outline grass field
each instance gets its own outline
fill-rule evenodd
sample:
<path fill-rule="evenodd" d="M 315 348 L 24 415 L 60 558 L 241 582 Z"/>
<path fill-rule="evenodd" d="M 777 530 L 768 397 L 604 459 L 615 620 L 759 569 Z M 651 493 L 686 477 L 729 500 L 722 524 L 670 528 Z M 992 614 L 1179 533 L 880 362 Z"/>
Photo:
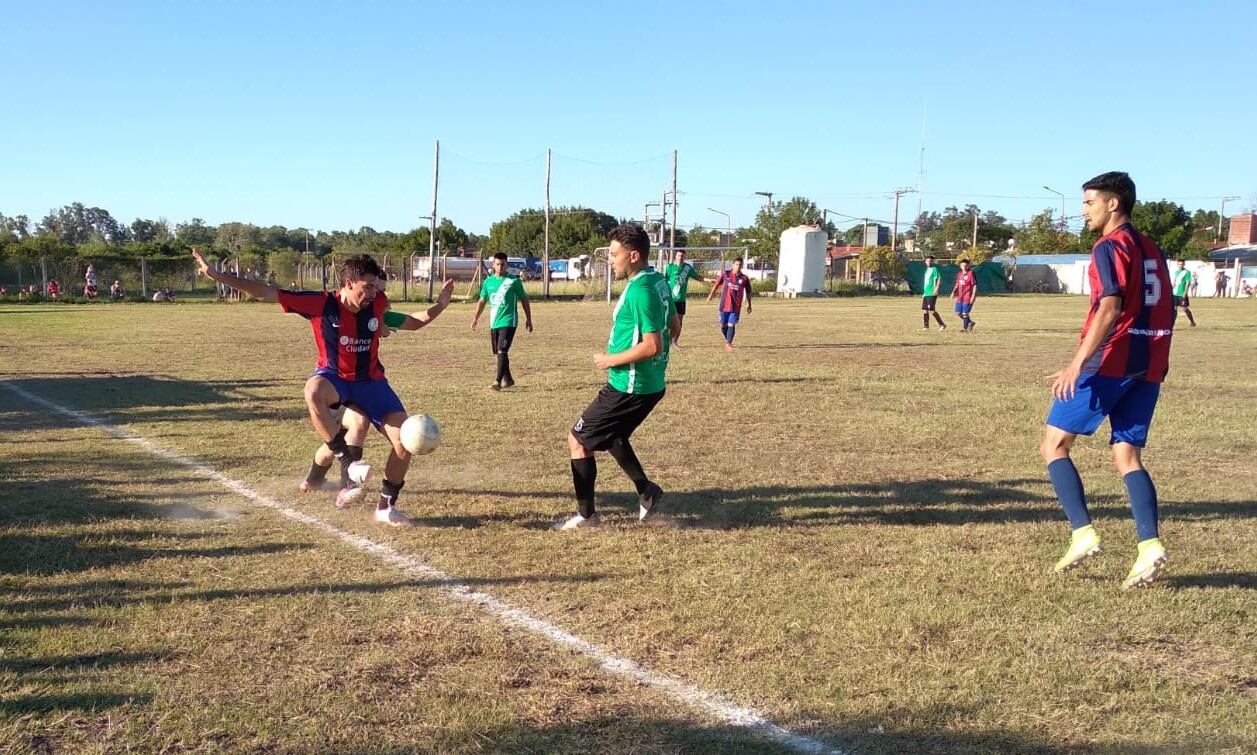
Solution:
<path fill-rule="evenodd" d="M 1069 358 L 1086 304 L 1078 297 L 1025 296 L 980 299 L 976 334 L 922 332 L 915 300 L 901 297 L 757 302 L 731 354 L 722 351 L 711 307 L 693 302 L 666 398 L 634 438 L 648 472 L 668 490 L 664 525 L 639 526 L 628 482 L 608 457 L 599 458 L 600 504 L 611 526 L 592 532 L 552 533 L 546 527 L 574 509 L 564 433 L 601 384 L 590 357 L 605 341 L 610 309 L 603 303 L 535 304 L 536 334 L 519 333 L 512 357 L 518 388 L 496 395 L 486 333 L 470 333 L 471 306 L 453 306 L 429 329 L 389 337 L 381 352 L 392 383 L 410 408 L 441 420 L 446 443 L 413 465 L 401 502 L 418 526 L 398 531 L 375 526 L 366 508 L 334 510 L 331 494 L 297 494 L 315 444 L 299 394 L 314 354 L 307 323 L 262 304 L 11 306 L 0 308 L 0 380 L 148 439 L 346 532 L 373 539 L 644 667 L 751 707 L 785 728 L 849 753 L 1150 753 L 1257 752 L 1257 307 L 1246 301 L 1196 301 L 1199 328 L 1180 328 L 1145 459 L 1157 483 L 1170 566 L 1162 582 L 1139 592 L 1118 589 L 1134 556 L 1134 528 L 1103 435 L 1082 441 L 1074 452 L 1107 550 L 1073 574 L 1051 574 L 1068 534 L 1037 455 L 1048 374 Z M 448 596 L 439 582 L 405 573 L 323 532 L 245 499 L 183 466 L 0 389 L 0 752 L 641 752 L 788 752 L 786 746 L 727 723 Z M 384 446 L 371 437 L 366 457 L 379 468 Z"/>

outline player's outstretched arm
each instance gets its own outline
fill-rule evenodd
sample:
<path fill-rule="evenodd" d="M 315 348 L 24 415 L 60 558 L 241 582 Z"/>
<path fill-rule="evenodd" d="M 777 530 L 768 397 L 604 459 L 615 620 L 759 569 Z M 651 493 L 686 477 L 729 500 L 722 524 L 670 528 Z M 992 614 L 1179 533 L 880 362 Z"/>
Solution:
<path fill-rule="evenodd" d="M 197 249 L 193 247 L 191 252 L 197 264 L 199 273 L 210 279 L 260 300 L 273 303 L 278 302 L 278 289 L 260 281 L 246 279 L 227 273 L 216 270 L 209 265 Z"/>
<path fill-rule="evenodd" d="M 711 290 L 706 298 L 709 303 L 723 284 L 723 278 L 717 278 L 713 284 Z"/>
<path fill-rule="evenodd" d="M 443 283 L 437 301 L 430 307 L 423 311 L 410 314 L 398 329 L 411 331 L 419 329 L 432 322 L 449 304 L 454 286 L 454 279 L 445 279 Z"/>

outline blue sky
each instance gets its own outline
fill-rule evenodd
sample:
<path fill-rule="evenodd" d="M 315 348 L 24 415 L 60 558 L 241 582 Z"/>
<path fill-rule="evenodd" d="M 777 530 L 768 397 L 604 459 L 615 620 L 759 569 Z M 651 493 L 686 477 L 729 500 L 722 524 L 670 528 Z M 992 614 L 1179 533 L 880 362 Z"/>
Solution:
<path fill-rule="evenodd" d="M 543 205 L 544 150 L 553 148 L 552 201 L 636 217 L 671 184 L 671 150 L 679 151 L 680 225 L 724 226 L 726 211 L 735 226 L 751 224 L 765 190 L 782 199 L 801 194 L 845 216 L 890 217 L 892 189 L 916 186 L 925 113 L 924 210 L 973 203 L 1020 220 L 1061 202 L 1044 185 L 1066 193 L 1068 214 L 1077 215 L 1080 182 L 1107 169 L 1130 171 L 1143 199 L 1171 198 L 1189 208 L 1217 209 L 1221 196 L 1238 195 L 1227 214 L 1257 203 L 1256 98 L 1252 94 L 1257 3 L 1049 3 L 626 3 L 21 2 L 0 0 L 5 33 L 0 49 L 0 214 L 40 216 L 73 200 L 106 208 L 124 223 L 137 217 L 348 229 L 362 226 L 401 231 L 420 225 L 431 206 L 433 141 L 441 139 L 440 216 L 479 234 L 517 209 Z M 901 220 L 911 220 L 919 199 L 909 194 L 901 206 Z"/>

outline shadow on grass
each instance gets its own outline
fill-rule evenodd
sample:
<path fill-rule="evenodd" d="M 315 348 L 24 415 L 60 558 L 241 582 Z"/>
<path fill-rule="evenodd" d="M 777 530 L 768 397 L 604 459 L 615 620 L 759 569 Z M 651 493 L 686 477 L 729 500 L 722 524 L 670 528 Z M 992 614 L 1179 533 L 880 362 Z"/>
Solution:
<path fill-rule="evenodd" d="M 511 577 L 460 578 L 448 580 L 428 579 L 391 582 L 305 584 L 264 588 L 197 590 L 180 589 L 187 583 L 173 582 L 167 587 L 159 583 L 150 583 L 144 588 L 120 591 L 110 588 L 76 590 L 74 586 L 61 586 L 60 597 L 29 600 L 13 600 L 0 604 L 0 611 L 19 615 L 42 611 L 52 612 L 79 609 L 117 608 L 149 603 L 166 604 L 176 602 L 192 602 L 226 600 L 254 600 L 266 598 L 329 595 L 374 595 L 406 589 L 444 588 L 453 585 L 476 587 L 542 582 L 567 583 L 595 582 L 616 575 L 584 573 L 518 576 Z"/>
<path fill-rule="evenodd" d="M 1164 582 L 1174 587 L 1187 588 L 1223 588 L 1236 587 L 1246 589 L 1257 589 L 1257 572 L 1220 572 L 1207 574 L 1173 575 L 1164 578 Z"/>
<path fill-rule="evenodd" d="M 736 489 L 710 488 L 685 491 L 666 491 L 660 511 L 677 517 L 678 526 L 719 529 L 761 526 L 800 527 L 852 524 L 882 524 L 907 526 L 960 525 L 976 523 L 1060 522 L 1064 519 L 1055 497 L 1030 488 L 1046 489 L 1045 479 L 1022 478 L 993 482 L 957 479 L 926 478 L 914 480 L 891 480 L 881 483 L 804 486 L 752 486 Z M 1162 520 L 1257 518 L 1257 501 L 1211 502 L 1162 502 Z M 529 492 L 451 488 L 438 491 L 444 494 L 539 499 L 570 498 L 570 491 Z M 1093 496 L 1089 508 L 1094 517 L 1129 517 L 1129 506 L 1123 497 Z M 636 512 L 637 502 L 634 493 L 600 492 L 599 504 Z"/>
<path fill-rule="evenodd" d="M 83 692 L 81 693 L 54 695 L 28 695 L 0 701 L 0 712 L 12 714 L 34 713 L 71 710 L 88 711 L 112 708 L 132 704 L 147 704 L 154 696 L 150 693 L 98 692 Z"/>
<path fill-rule="evenodd" d="M 91 372 L 73 375 L 30 375 L 5 381 L 14 387 L 69 409 L 86 412 L 101 420 L 113 423 L 124 423 L 137 417 L 150 422 L 256 420 L 260 414 L 288 417 L 298 420 L 306 416 L 301 394 L 303 379 L 295 378 L 291 381 L 253 380 L 194 381 L 158 375 L 118 375 L 106 372 Z M 26 409 L 22 420 L 26 428 L 35 429 L 82 427 L 83 423 L 37 404 L 29 404 L 25 398 L 0 386 L 0 403 L 17 405 Z M 290 385 L 291 397 L 259 396 L 255 390 Z"/>
<path fill-rule="evenodd" d="M 941 720 L 935 710 L 923 711 L 897 711 L 881 717 L 845 721 L 835 727 L 808 733 L 836 752 L 869 755 L 899 755 L 903 753 L 942 755 L 969 754 L 999 755 L 1155 755 L 1209 751 L 1199 746 L 1130 744 L 1054 743 L 1035 732 L 966 728 L 962 717 L 954 713 Z M 661 753 L 781 754 L 807 751 L 805 744 L 792 748 L 752 729 L 718 725 L 706 726 L 681 720 L 624 716 L 608 716 L 546 726 L 519 726 L 476 732 L 476 737 L 490 752 L 598 753 L 620 752 Z M 401 753 L 409 750 L 397 748 L 369 752 Z M 894 726 L 894 720 L 912 721 L 914 725 Z M 921 721 L 939 724 L 935 728 Z"/>

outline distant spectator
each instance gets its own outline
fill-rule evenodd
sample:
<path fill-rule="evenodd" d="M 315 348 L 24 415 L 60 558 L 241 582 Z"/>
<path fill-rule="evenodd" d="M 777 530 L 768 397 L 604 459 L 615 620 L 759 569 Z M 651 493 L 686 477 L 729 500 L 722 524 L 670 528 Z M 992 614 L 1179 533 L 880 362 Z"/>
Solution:
<path fill-rule="evenodd" d="M 46 292 L 49 298 L 54 300 L 58 298 L 61 292 L 60 286 L 58 282 L 55 278 L 50 278 L 46 287 Z"/>
<path fill-rule="evenodd" d="M 1216 273 L 1215 280 L 1215 298 L 1226 296 L 1226 290 L 1229 279 L 1225 271 L 1220 270 Z"/>
<path fill-rule="evenodd" d="M 87 266 L 85 274 L 85 289 L 89 287 L 93 289 L 96 289 L 98 285 L 97 274 L 93 264 L 89 263 Z"/>
<path fill-rule="evenodd" d="M 163 288 L 158 290 L 153 294 L 152 301 L 157 302 L 175 302 L 175 293 L 169 288 Z"/>
<path fill-rule="evenodd" d="M 0 286 L 0 297 L 5 297 L 9 295 L 9 292 L 7 288 L 8 287 Z"/>
<path fill-rule="evenodd" d="M 1253 296 L 1255 292 L 1253 287 L 1246 281 L 1242 282 L 1241 292 L 1242 296 L 1246 297 Z"/>
<path fill-rule="evenodd" d="M 123 299 L 125 295 L 123 287 L 120 280 L 115 280 L 110 289 L 110 298 L 116 301 Z"/>

